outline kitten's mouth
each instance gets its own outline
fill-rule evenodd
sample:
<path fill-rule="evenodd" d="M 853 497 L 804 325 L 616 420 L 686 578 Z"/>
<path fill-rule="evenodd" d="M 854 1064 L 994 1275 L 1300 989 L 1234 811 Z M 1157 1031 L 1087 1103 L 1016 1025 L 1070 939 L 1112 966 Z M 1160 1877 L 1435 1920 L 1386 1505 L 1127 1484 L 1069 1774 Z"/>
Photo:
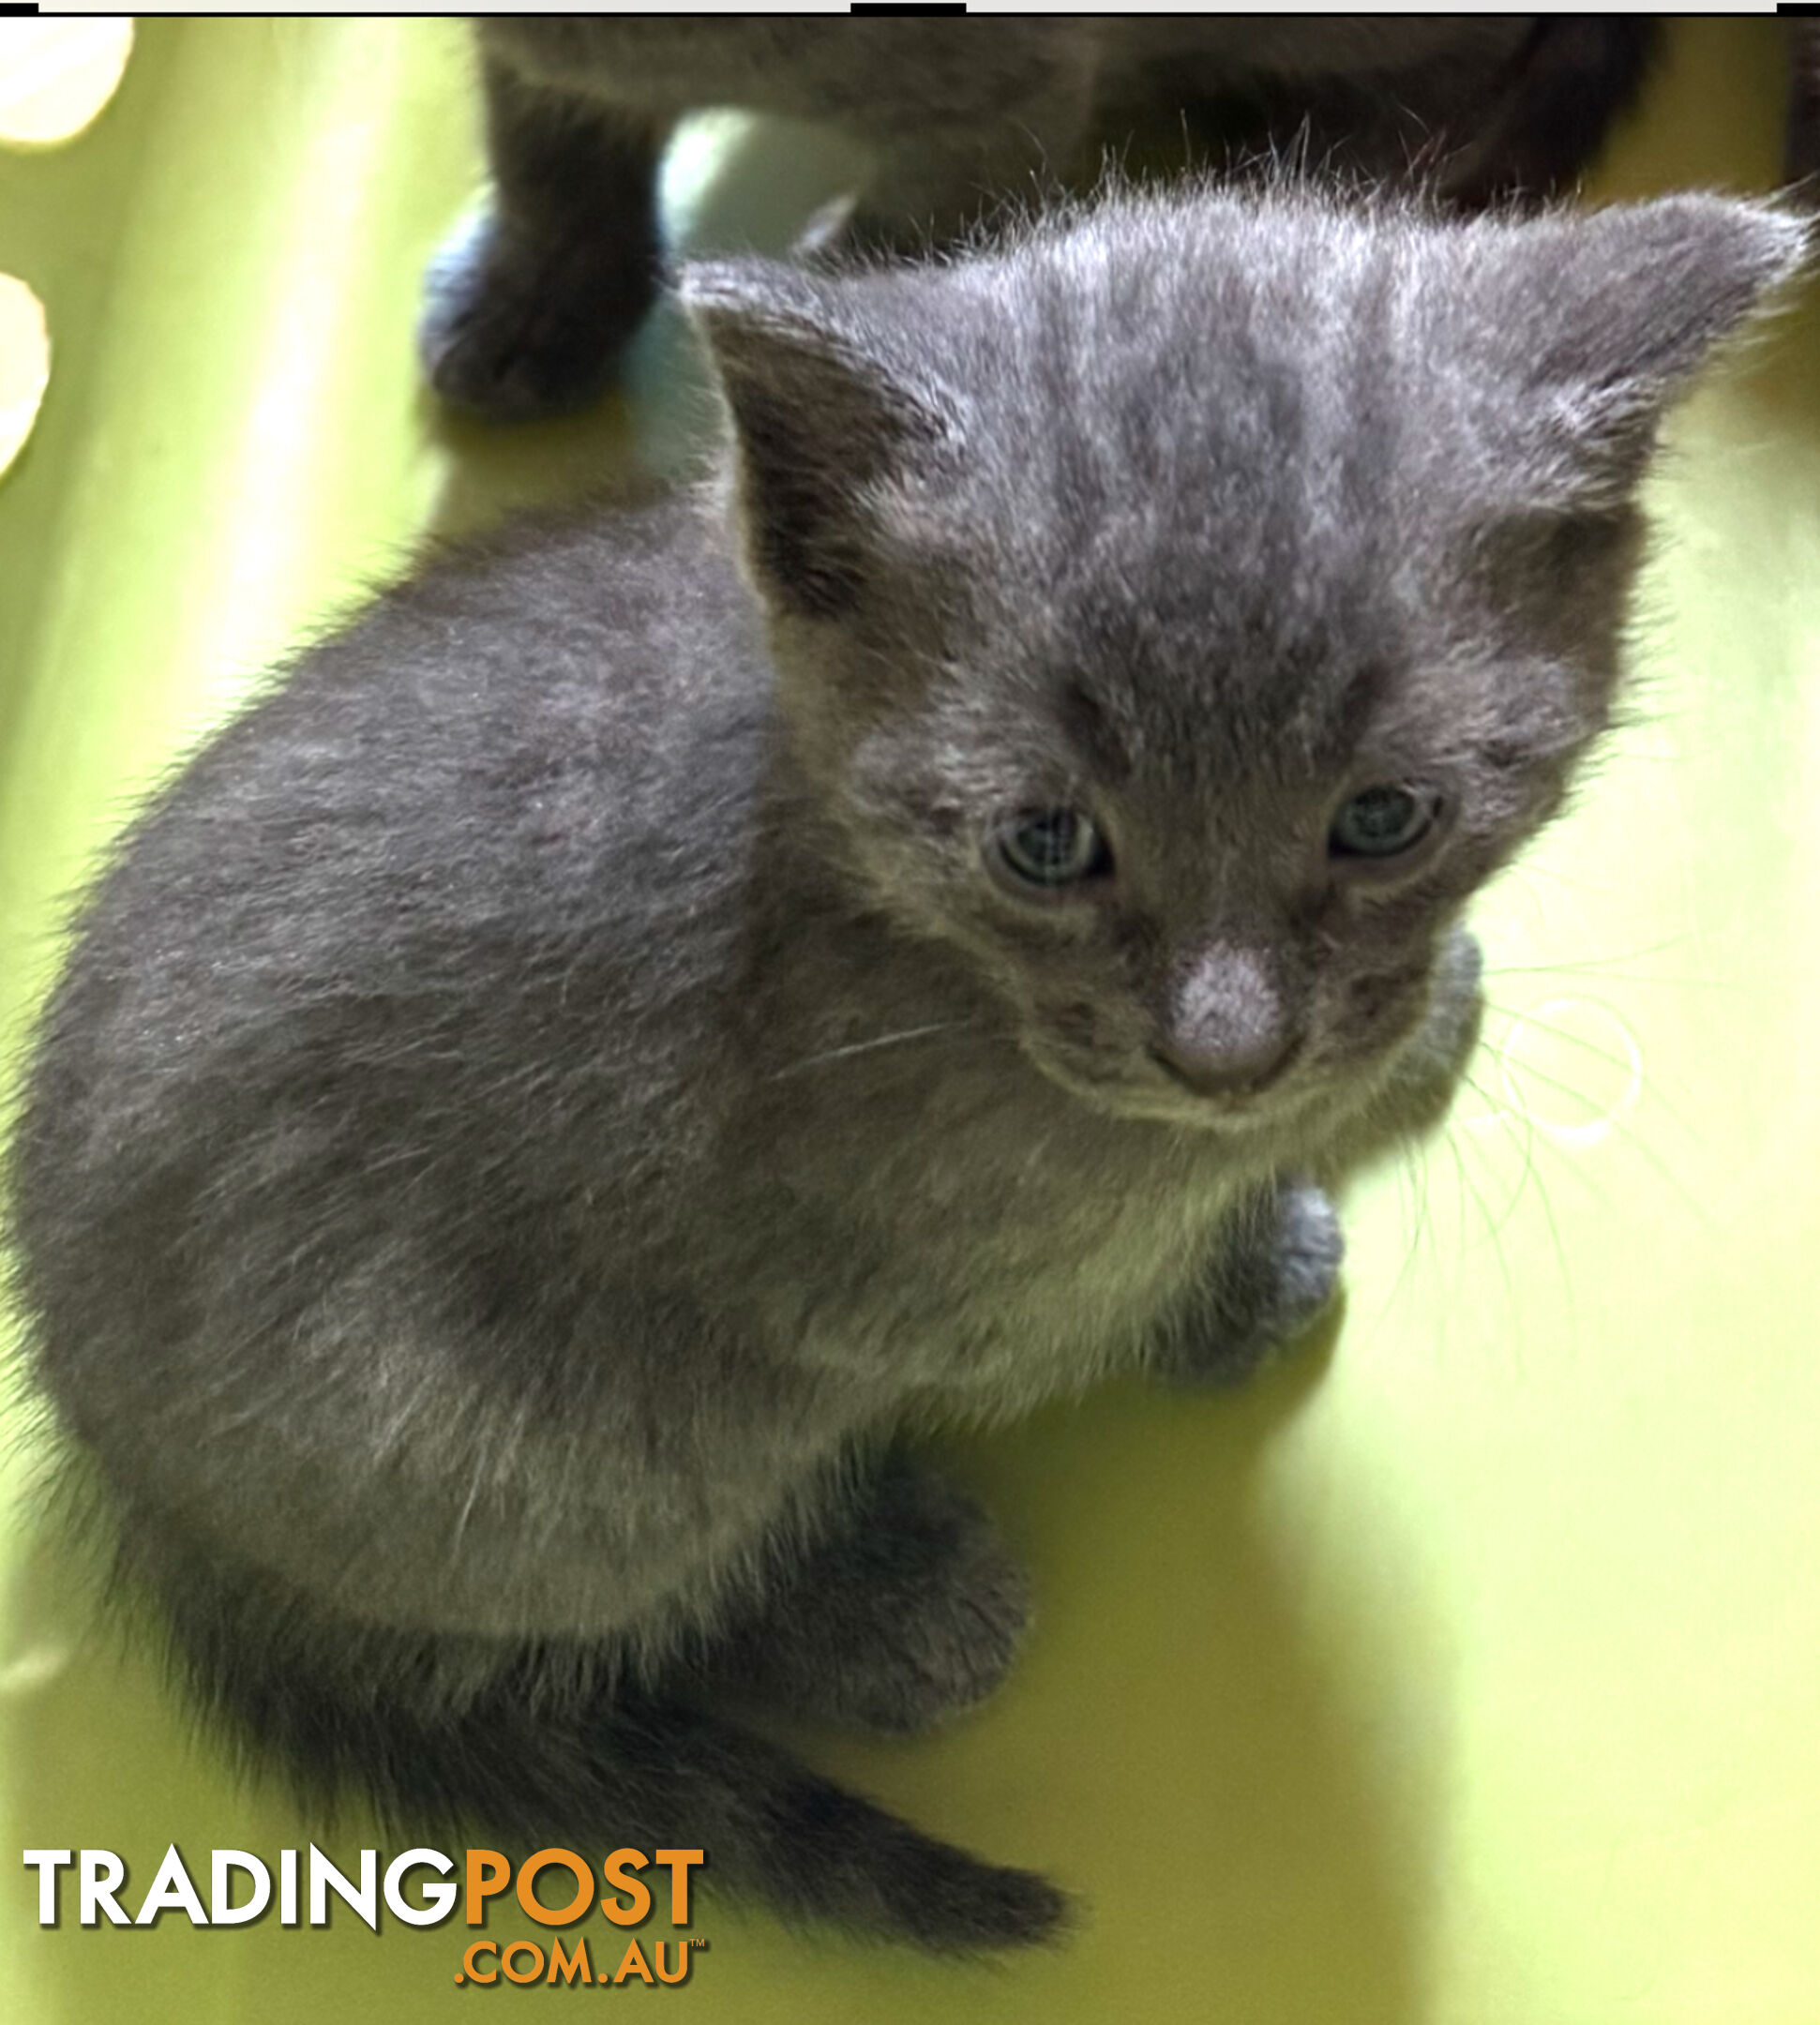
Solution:
<path fill-rule="evenodd" d="M 1241 1118 L 1264 1107 L 1260 1101 L 1284 1084 L 1303 1052 L 1301 1041 L 1293 1042 L 1261 1072 L 1247 1075 L 1223 1074 L 1211 1072 L 1197 1075 L 1171 1058 L 1166 1050 L 1153 1045 L 1145 1050 L 1151 1062 L 1163 1072 L 1173 1087 L 1186 1092 L 1197 1102 Z"/>
<path fill-rule="evenodd" d="M 1148 1053 L 1117 1066 L 1109 1062 L 1076 1060 L 1035 1045 L 1027 1049 L 1035 1067 L 1094 1110 L 1123 1121 L 1141 1121 L 1212 1132 L 1228 1131 L 1242 1133 L 1278 1125 L 1301 1109 L 1314 1091 L 1290 1074 L 1292 1060 L 1301 1058 L 1300 1046 L 1262 1077 L 1248 1085 L 1235 1082 L 1215 1091 L 1199 1087 L 1164 1058 Z"/>

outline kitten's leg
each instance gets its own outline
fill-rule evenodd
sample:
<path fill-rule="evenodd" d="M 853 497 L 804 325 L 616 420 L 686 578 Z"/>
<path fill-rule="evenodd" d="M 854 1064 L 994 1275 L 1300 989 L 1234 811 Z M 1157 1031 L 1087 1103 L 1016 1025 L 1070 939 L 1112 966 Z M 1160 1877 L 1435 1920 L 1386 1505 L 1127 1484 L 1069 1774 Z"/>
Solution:
<path fill-rule="evenodd" d="M 526 418 L 583 404 L 606 385 L 620 352 L 654 300 L 662 262 L 655 199 L 658 165 L 671 120 L 604 105 L 580 95 L 535 87 L 491 57 L 483 64 L 492 193 L 490 208 L 446 241 L 429 266 L 419 341 L 428 377 L 444 401 L 498 419 Z"/>
<path fill-rule="evenodd" d="M 1306 1330 L 1334 1297 L 1345 1244 L 1335 1208 L 1325 1192 L 1308 1181 L 1289 1179 L 1245 1201 L 1223 1227 L 1219 1248 L 1210 1262 L 1197 1297 L 1172 1329 L 1152 1345 L 1149 1369 L 1167 1381 L 1188 1385 L 1233 1385 L 1251 1375 L 1278 1347 Z"/>
<path fill-rule="evenodd" d="M 427 1632 L 336 1617 L 278 1581 L 179 1549 L 156 1578 L 177 1653 L 205 1706 L 228 1724 L 241 1745 L 284 1767 L 312 1814 L 362 1789 L 390 1820 L 430 1843 L 479 1836 L 516 1857 L 554 1845 L 592 1848 L 605 1833 L 636 1848 L 705 1848 L 711 1884 L 768 1898 L 789 1916 L 826 1918 L 954 1954 L 1048 1939 L 1067 1912 L 1061 1894 L 1038 1875 L 991 1865 L 933 1839 L 817 1775 L 774 1746 L 689 1702 L 641 1689 L 624 1678 L 623 1653 L 570 1638 L 501 1640 Z M 130 1595 L 136 1569 L 127 1565 L 115 1599 Z M 136 1559 L 147 1544 L 143 1524 L 130 1551 Z"/>
<path fill-rule="evenodd" d="M 978 1505 L 905 1452 L 895 1448 L 865 1480 L 832 1534 L 795 1568 L 753 1617 L 736 1625 L 710 1658 L 713 1676 L 783 1705 L 881 1732 L 910 1732 L 980 1701 L 999 1684 L 1012 1662 L 1029 1618 L 1028 1584 Z"/>

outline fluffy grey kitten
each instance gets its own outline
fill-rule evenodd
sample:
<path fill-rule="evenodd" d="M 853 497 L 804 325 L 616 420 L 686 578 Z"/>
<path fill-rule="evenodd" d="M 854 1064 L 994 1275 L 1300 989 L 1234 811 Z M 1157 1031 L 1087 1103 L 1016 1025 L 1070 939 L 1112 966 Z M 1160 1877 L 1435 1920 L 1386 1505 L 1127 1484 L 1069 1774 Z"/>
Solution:
<path fill-rule="evenodd" d="M 654 295 L 661 261 L 654 195 L 660 152 L 678 117 L 695 107 L 730 105 L 829 124 L 871 147 L 877 159 L 850 236 L 873 247 L 952 241 L 995 192 L 1030 193 L 1033 178 L 1079 173 L 1082 153 L 1122 143 L 1133 127 L 1184 119 L 1238 151 L 1287 147 L 1383 179 L 1421 170 L 1431 188 L 1464 204 L 1557 188 L 1577 172 L 1639 85 L 1655 41 L 1655 23 L 1634 17 L 991 17 L 955 21 L 503 15 L 480 23 L 492 209 L 449 242 L 432 267 L 421 340 L 430 381 L 449 402 L 494 416 L 529 415 L 582 402 L 601 386 Z"/>
<path fill-rule="evenodd" d="M 948 1948 L 1038 1940 L 1064 1911 L 1054 1886 L 939 1843 L 810 1773 L 727 1714 L 726 1689 L 883 1731 L 912 1731 L 986 1694 L 1018 1644 L 1027 1590 L 982 1511 L 901 1445 L 907 1428 L 999 1419 L 1133 1366 L 1187 1385 L 1239 1377 L 1328 1299 L 1341 1246 L 1322 1177 L 1386 1122 L 1443 1095 L 1473 1031 L 1477 965 L 1461 909 L 1555 810 L 1610 709 L 1640 528 L 1633 498 L 1662 405 L 1798 254 L 1801 228 L 1767 209 L 1695 196 L 1587 217 L 1442 226 L 1415 212 L 1199 192 L 1109 200 L 956 262 L 828 278 L 759 262 L 693 268 L 683 287 L 731 414 L 728 470 L 708 493 L 531 529 L 418 574 L 295 665 L 151 801 L 89 898 L 38 1037 L 9 1178 L 19 1289 L 37 1377 L 203 1700 L 315 1792 L 356 1783 L 401 1819 L 544 1843 L 704 1847 L 714 1877 L 811 1913 Z"/>

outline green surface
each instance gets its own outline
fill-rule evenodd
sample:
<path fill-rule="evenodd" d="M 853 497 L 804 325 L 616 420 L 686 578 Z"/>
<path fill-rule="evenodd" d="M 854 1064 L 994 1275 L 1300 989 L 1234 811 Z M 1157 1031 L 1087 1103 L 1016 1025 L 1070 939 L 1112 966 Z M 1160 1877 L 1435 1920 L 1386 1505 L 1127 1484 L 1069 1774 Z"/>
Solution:
<path fill-rule="evenodd" d="M 1326 1346 L 1241 1400 L 1189 1402 L 1128 1386 L 956 1451 L 1033 1566 L 1042 1621 L 1026 1662 L 990 1711 L 933 1740 L 889 1749 L 818 1739 L 818 1754 L 930 1827 L 1052 1872 L 1090 1902 L 1086 1931 L 1054 1957 L 973 1971 L 798 1937 L 705 1902 L 692 1928 L 712 1942 L 679 1991 L 572 1993 L 569 2004 L 682 2006 L 699 2020 L 1231 2020 L 1260 2025 L 1799 2025 L 1820 2020 L 1820 1358 L 1814 1355 L 1820 1111 L 1820 325 L 1810 298 L 1676 418 L 1638 641 L 1636 711 L 1572 818 L 1482 908 L 1495 1012 L 1447 1139 L 1355 1192 L 1345 1324 Z M 393 567 L 422 528 L 469 526 L 508 502 L 685 455 L 705 410 L 672 323 L 639 346 L 629 405 L 507 441 L 443 428 L 416 390 L 409 340 L 419 266 L 475 175 L 460 38 L 440 23 L 148 22 L 118 102 L 66 152 L 0 160 L 0 260 L 48 301 L 57 361 L 39 432 L 0 491 L 0 1037 L 9 1050 L 47 971 L 58 906 L 134 788 L 237 696 L 273 650 Z M 39 1931 L 23 1846 L 111 1848 L 132 1866 L 131 1906 L 173 1839 L 201 1874 L 216 1847 L 275 1854 L 308 1835 L 276 1792 L 243 1790 L 188 1731 L 150 1661 L 93 1631 L 73 1569 L 25 1516 L 9 1514 L 0 1669 L 0 2018 L 47 2021 L 424 2019 L 489 1998 L 453 1986 L 465 1929 L 254 1928 Z M 1781 41 L 1768 22 L 1677 23 L 1671 60 L 1601 179 L 1602 193 L 1768 185 L 1780 144 Z M 685 148 L 671 192 L 705 237 L 770 236 L 840 179 L 826 155 L 724 129 Z M 328 1844 L 347 1862 L 369 1835 L 353 1820 Z"/>

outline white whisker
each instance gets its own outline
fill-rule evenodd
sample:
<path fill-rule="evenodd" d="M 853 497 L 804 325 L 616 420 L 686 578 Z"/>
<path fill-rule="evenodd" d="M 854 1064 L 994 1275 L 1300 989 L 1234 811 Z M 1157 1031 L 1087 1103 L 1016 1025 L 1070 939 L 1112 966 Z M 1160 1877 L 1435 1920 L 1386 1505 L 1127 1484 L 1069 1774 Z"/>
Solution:
<path fill-rule="evenodd" d="M 911 1028 L 834 1048 L 810 1057 L 775 1073 L 767 1080 L 775 1081 L 804 1072 L 814 1067 L 850 1057 L 966 1028 L 969 1022 L 946 1021 Z"/>

